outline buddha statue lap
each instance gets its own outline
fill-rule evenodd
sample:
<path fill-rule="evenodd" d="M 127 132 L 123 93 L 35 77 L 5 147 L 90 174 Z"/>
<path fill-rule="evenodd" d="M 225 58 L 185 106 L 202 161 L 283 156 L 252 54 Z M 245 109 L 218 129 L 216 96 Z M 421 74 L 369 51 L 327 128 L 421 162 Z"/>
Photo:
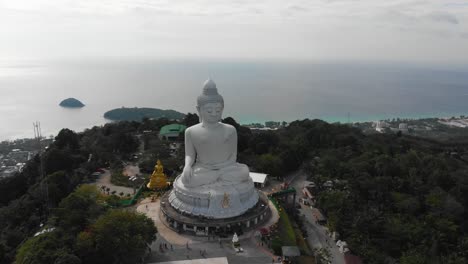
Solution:
<path fill-rule="evenodd" d="M 238 216 L 254 206 L 258 200 L 258 194 L 255 189 L 253 182 L 249 175 L 249 170 L 246 165 L 237 163 L 237 133 L 235 127 L 220 122 L 224 105 L 224 100 L 218 93 L 214 82 L 209 80 L 205 83 L 202 95 L 197 98 L 197 110 L 201 119 L 199 124 L 189 127 L 185 132 L 185 165 L 182 174 L 178 176 L 174 182 L 174 187 L 168 199 L 173 207 L 182 212 L 194 215 L 199 215 L 211 218 L 226 218 Z"/>

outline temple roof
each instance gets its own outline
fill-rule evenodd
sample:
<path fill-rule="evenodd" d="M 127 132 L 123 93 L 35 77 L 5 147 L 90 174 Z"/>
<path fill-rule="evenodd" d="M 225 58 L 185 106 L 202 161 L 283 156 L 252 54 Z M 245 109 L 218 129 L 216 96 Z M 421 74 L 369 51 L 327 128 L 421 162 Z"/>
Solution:
<path fill-rule="evenodd" d="M 162 127 L 159 134 L 163 136 L 164 135 L 176 133 L 181 133 L 187 128 L 185 125 L 177 124 L 171 124 Z"/>

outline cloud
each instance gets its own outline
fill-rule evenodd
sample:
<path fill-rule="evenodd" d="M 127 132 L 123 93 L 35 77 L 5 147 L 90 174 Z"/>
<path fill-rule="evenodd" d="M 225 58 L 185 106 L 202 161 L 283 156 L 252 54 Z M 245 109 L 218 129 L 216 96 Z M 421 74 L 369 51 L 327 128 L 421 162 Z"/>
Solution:
<path fill-rule="evenodd" d="M 305 7 L 296 5 L 292 5 L 288 7 L 288 10 L 295 11 L 300 11 L 300 12 L 304 11 L 308 11 L 309 9 Z"/>
<path fill-rule="evenodd" d="M 0 58 L 7 55 L 18 54 L 27 57 L 37 54 L 48 56 L 52 54 L 103 55 L 142 55 L 219 56 L 262 58 L 280 56 L 295 58 L 335 58 L 392 59 L 396 58 L 411 59 L 441 57 L 439 49 L 448 50 L 443 56 L 468 61 L 468 40 L 466 28 L 459 26 L 468 23 L 468 6 L 461 0 L 411 0 L 290 0 L 286 3 L 282 0 L 115 0 L 0 0 Z"/>
<path fill-rule="evenodd" d="M 265 12 L 261 9 L 257 8 L 249 8 L 248 11 L 254 14 L 262 14 Z"/>
<path fill-rule="evenodd" d="M 456 16 L 446 12 L 432 12 L 431 14 L 427 15 L 428 18 L 434 21 L 442 23 L 455 24 L 453 25 L 459 24 L 459 21 Z"/>
<path fill-rule="evenodd" d="M 444 6 L 449 7 L 453 7 L 457 8 L 462 7 L 468 7 L 468 2 L 467 4 L 464 0 L 463 2 L 448 2 L 444 4 Z"/>
<path fill-rule="evenodd" d="M 392 9 L 388 9 L 390 10 L 387 10 L 383 13 L 375 17 L 374 20 L 381 21 L 394 24 L 399 25 L 399 26 L 404 25 L 406 26 L 412 24 L 417 23 L 419 19 L 418 16 L 413 15 L 405 13 L 403 11 Z"/>

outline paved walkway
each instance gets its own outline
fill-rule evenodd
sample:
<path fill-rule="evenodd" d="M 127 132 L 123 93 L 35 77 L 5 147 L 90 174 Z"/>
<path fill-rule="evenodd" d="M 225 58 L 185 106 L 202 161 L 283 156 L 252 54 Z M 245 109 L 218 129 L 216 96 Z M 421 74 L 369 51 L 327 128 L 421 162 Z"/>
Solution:
<path fill-rule="evenodd" d="M 227 257 L 229 264 L 268 263 L 272 263 L 272 259 L 278 259 L 267 248 L 260 245 L 254 236 L 255 229 L 245 233 L 238 238 L 245 252 L 237 253 L 232 246 L 231 237 L 222 239 L 218 238 L 199 237 L 180 234 L 168 228 L 160 219 L 160 201 L 151 202 L 150 198 L 145 198 L 137 207 L 137 211 L 145 214 L 153 220 L 158 230 L 157 240 L 151 246 L 151 253 L 147 259 L 147 263 L 154 263 L 183 260 L 206 259 L 212 258 Z M 273 208 L 271 217 L 268 221 L 258 228 L 267 227 L 277 222 L 279 218 L 277 211 Z M 270 201 L 269 207 L 274 208 Z M 202 254 L 204 250 L 207 254 Z"/>
<path fill-rule="evenodd" d="M 336 264 L 344 264 L 344 255 L 339 252 L 339 248 L 335 245 L 333 241 L 326 233 L 325 227 L 316 223 L 315 222 L 315 216 L 313 215 L 311 207 L 307 206 L 301 204 L 301 209 L 299 209 L 306 219 L 305 224 L 307 231 L 308 235 L 307 240 L 309 244 L 313 249 L 326 248 L 328 249 L 332 256 L 331 263 Z M 302 193 L 303 184 L 306 179 L 306 174 L 299 171 L 293 174 L 289 180 L 290 186 L 294 187 L 298 193 L 297 198 L 298 199 L 303 196 Z"/>
<path fill-rule="evenodd" d="M 112 184 L 110 180 L 111 180 L 111 174 L 109 170 L 105 170 L 105 173 L 101 174 L 99 178 L 97 180 L 95 184 L 96 185 L 98 186 L 99 191 L 101 186 L 106 186 L 107 188 L 111 188 L 109 193 L 111 193 L 115 190 L 117 195 L 123 192 L 125 196 L 127 194 L 133 195 L 134 193 L 134 189 L 132 188 L 121 186 L 117 186 Z"/>
<path fill-rule="evenodd" d="M 127 165 L 123 170 L 123 175 L 130 177 L 133 176 L 140 175 L 140 170 L 139 166 L 133 165 Z"/>
<path fill-rule="evenodd" d="M 193 242 L 190 236 L 185 236 L 178 233 L 170 229 L 161 221 L 160 216 L 160 199 L 152 203 L 150 198 L 146 198 L 137 206 L 137 211 L 145 214 L 154 221 L 155 225 L 158 230 L 158 235 L 163 237 L 165 241 L 171 244 L 175 245 L 184 246 L 188 243 L 193 243 Z"/>

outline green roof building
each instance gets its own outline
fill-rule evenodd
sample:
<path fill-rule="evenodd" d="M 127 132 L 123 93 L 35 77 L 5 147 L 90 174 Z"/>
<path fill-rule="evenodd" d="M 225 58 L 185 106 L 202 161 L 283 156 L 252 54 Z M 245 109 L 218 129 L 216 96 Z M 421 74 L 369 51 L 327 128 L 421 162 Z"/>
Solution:
<path fill-rule="evenodd" d="M 188 128 L 184 125 L 178 124 L 171 124 L 169 125 L 163 126 L 160 131 L 159 134 L 160 139 L 171 140 L 176 140 L 182 132 L 183 134 L 186 128 Z"/>

